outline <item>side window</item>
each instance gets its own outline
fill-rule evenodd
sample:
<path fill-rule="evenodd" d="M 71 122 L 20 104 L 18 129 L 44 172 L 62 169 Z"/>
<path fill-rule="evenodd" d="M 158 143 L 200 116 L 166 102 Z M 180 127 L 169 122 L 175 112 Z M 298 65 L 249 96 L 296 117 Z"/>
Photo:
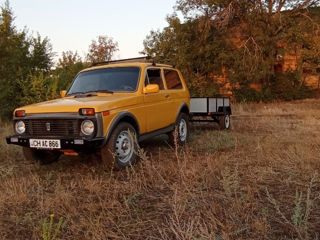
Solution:
<path fill-rule="evenodd" d="M 145 82 L 145 86 L 147 86 L 149 84 L 157 84 L 159 85 L 159 89 L 162 90 L 164 89 L 164 86 L 161 75 L 161 70 L 159 69 L 148 69 L 147 72 Z"/>
<path fill-rule="evenodd" d="M 168 90 L 169 89 L 182 89 L 183 87 L 181 81 L 181 80 L 177 71 L 168 69 L 165 69 L 164 72 L 166 82 Z"/>

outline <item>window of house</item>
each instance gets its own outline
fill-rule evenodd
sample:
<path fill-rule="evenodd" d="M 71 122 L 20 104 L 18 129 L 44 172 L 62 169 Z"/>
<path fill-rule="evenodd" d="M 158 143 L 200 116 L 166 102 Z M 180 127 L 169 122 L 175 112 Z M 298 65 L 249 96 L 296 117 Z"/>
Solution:
<path fill-rule="evenodd" d="M 168 69 L 165 69 L 164 72 L 166 82 L 168 90 L 169 89 L 181 89 L 183 88 L 181 80 L 177 71 Z"/>

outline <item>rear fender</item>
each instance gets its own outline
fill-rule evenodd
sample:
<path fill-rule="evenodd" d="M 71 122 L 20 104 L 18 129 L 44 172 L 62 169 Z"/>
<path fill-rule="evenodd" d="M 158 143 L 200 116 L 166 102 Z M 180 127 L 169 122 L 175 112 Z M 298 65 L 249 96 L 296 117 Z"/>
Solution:
<path fill-rule="evenodd" d="M 189 116 L 190 109 L 189 108 L 187 104 L 186 103 L 182 103 L 179 108 L 177 112 L 176 118 L 177 120 L 181 112 L 183 112 L 187 114 Z"/>

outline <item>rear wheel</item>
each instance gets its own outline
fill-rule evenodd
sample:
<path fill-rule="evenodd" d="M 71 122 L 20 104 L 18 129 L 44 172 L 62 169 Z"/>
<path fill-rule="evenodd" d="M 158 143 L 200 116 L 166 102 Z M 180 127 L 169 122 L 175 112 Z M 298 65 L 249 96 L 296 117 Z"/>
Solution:
<path fill-rule="evenodd" d="M 137 152 L 138 150 L 137 134 L 135 129 L 130 123 L 122 122 L 114 129 L 110 137 L 106 146 L 101 149 L 101 158 L 104 163 L 112 163 L 114 160 L 114 166 L 118 169 L 123 169 L 132 165 L 138 160 Z"/>
<path fill-rule="evenodd" d="M 222 116 L 219 118 L 219 123 L 220 129 L 229 129 L 230 127 L 230 116 L 231 115 L 227 114 Z"/>
<path fill-rule="evenodd" d="M 25 147 L 23 147 L 23 154 L 25 159 L 31 162 L 37 162 L 41 164 L 42 165 L 49 164 L 58 160 L 61 154 L 61 152 L 53 150 L 43 150 L 33 149 Z"/>
<path fill-rule="evenodd" d="M 177 120 L 175 124 L 175 129 L 171 132 L 169 134 L 169 140 L 170 144 L 174 145 L 176 144 L 180 145 L 184 145 L 188 140 L 189 134 L 189 119 L 186 113 L 180 113 Z"/>

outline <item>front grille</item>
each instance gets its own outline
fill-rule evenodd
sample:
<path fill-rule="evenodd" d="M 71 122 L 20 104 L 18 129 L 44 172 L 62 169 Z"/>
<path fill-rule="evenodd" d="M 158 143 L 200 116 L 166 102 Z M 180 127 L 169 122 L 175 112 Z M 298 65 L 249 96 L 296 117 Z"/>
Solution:
<path fill-rule="evenodd" d="M 30 120 L 25 120 L 26 130 L 26 134 L 30 136 L 45 136 L 66 137 L 72 137 L 72 138 L 80 136 L 80 125 L 79 120 L 71 119 L 28 119 Z"/>

